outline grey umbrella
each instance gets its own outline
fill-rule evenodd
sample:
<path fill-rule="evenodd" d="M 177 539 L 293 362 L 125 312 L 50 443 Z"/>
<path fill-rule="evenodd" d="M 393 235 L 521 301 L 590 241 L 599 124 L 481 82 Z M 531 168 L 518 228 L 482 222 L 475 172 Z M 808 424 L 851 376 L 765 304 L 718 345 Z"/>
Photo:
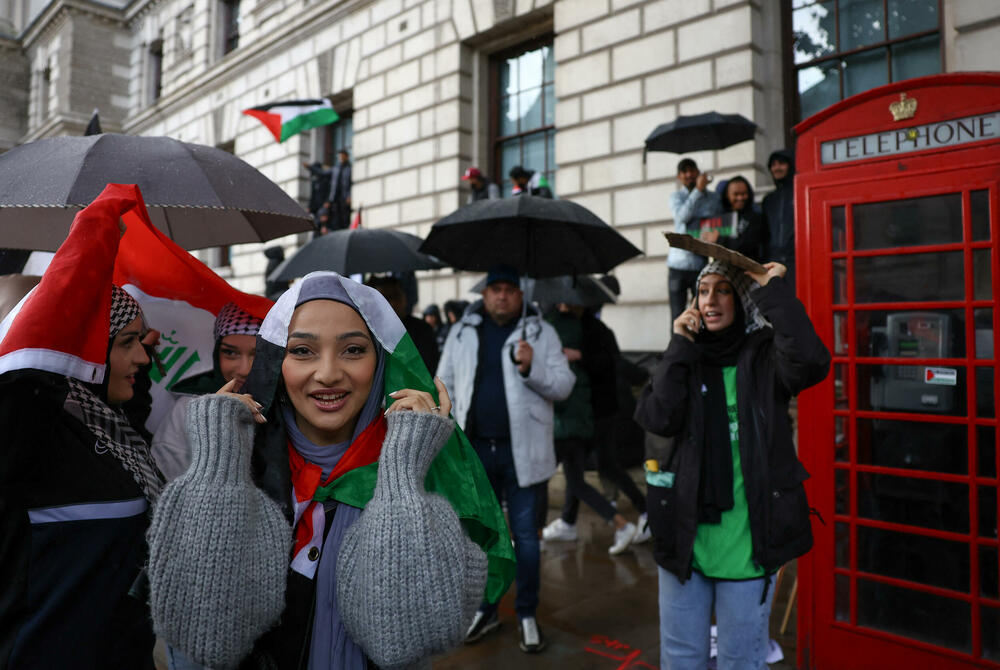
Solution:
<path fill-rule="evenodd" d="M 65 238 L 75 213 L 93 200 L 108 183 L 138 184 L 153 223 L 185 250 L 266 240 L 313 229 L 308 213 L 284 191 L 253 167 L 224 150 L 162 137 L 129 136 L 111 133 L 81 137 L 55 137 L 27 143 L 0 155 L 0 247 L 55 251 Z"/>
<path fill-rule="evenodd" d="M 344 275 L 360 273 L 399 272 L 440 268 L 445 266 L 432 257 L 417 251 L 424 240 L 412 234 L 388 229 L 350 229 L 331 232 L 314 239 L 280 264 L 268 277 L 269 281 L 288 281 L 318 270 L 332 270 Z"/>

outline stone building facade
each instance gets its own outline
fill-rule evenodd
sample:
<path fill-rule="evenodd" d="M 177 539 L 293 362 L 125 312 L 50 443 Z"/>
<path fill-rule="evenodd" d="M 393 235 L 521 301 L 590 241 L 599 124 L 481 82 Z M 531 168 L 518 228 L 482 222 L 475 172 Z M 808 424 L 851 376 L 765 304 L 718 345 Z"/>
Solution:
<path fill-rule="evenodd" d="M 579 202 L 615 227 L 645 253 L 615 270 L 623 291 L 620 302 L 603 310 L 625 350 L 652 351 L 665 347 L 670 328 L 663 231 L 673 226 L 666 198 L 675 188 L 676 154 L 643 153 L 643 140 L 655 126 L 683 115 L 713 110 L 741 114 L 758 123 L 757 139 L 724 150 L 693 153 L 700 166 L 719 178 L 743 173 L 761 195 L 772 187 L 765 163 L 769 152 L 788 143 L 796 117 L 812 98 L 797 95 L 818 71 L 829 79 L 832 66 L 847 80 L 845 65 L 856 53 L 838 42 L 832 46 L 848 55 L 835 63 L 827 59 L 829 43 L 804 56 L 795 50 L 802 33 L 830 42 L 833 0 L 816 5 L 814 0 L 137 0 L 119 5 L 81 0 L 0 0 L 0 149 L 54 134 L 79 134 L 97 107 L 105 131 L 167 136 L 229 149 L 305 203 L 309 182 L 301 164 L 331 154 L 327 132 L 318 129 L 277 144 L 267 130 L 240 110 L 271 101 L 327 96 L 350 123 L 350 143 L 354 168 L 353 205 L 363 205 L 365 227 L 394 227 L 424 236 L 434 221 L 461 206 L 468 194 L 459 176 L 471 164 L 497 175 L 518 160 L 549 174 L 558 196 Z M 994 44 L 1000 33 L 1000 4 L 984 0 L 874 0 L 893 16 L 933 10 L 935 26 L 914 33 L 940 55 L 936 71 L 995 69 Z M 260 245 L 240 245 L 226 253 L 198 252 L 242 290 L 262 291 L 265 262 Z M 478 276 L 440 271 L 421 276 L 421 304 L 464 296 Z M 891 31 L 881 48 L 897 49 Z M 291 250 L 305 239 L 279 240 Z M 819 53 L 816 67 L 801 65 Z"/>

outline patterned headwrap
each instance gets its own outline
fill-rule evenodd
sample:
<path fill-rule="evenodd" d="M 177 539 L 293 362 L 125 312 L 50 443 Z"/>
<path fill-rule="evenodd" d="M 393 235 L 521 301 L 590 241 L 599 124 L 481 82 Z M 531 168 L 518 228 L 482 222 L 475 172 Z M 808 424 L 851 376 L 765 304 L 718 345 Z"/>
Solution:
<path fill-rule="evenodd" d="M 218 313 L 214 328 L 214 336 L 217 341 L 229 335 L 249 335 L 256 336 L 263 321 L 242 309 L 233 302 L 228 302 Z"/>
<path fill-rule="evenodd" d="M 709 274 L 716 274 L 724 277 L 731 283 L 740 299 L 744 311 L 747 334 L 771 325 L 760 312 L 751 296 L 752 291 L 760 287 L 756 282 L 745 274 L 743 270 L 727 263 L 713 259 L 708 262 L 700 272 L 697 278 L 699 284 L 703 277 Z"/>
<path fill-rule="evenodd" d="M 132 296 L 117 285 L 112 284 L 111 288 L 112 292 L 112 300 L 110 318 L 110 324 L 109 337 L 114 338 L 117 334 L 137 317 L 142 317 L 143 314 L 139 305 Z"/>

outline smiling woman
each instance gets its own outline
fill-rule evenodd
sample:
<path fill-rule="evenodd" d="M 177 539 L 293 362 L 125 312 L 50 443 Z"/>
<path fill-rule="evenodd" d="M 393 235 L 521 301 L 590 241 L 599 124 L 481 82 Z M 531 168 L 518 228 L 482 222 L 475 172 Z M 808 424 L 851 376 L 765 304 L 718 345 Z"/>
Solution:
<path fill-rule="evenodd" d="M 396 314 L 379 292 L 332 273 L 313 273 L 280 298 L 261 325 L 255 360 L 243 395 L 226 392 L 193 400 L 188 430 L 194 458 L 189 472 L 168 486 L 150 531 L 152 606 L 157 627 L 170 642 L 171 667 L 292 667 L 307 657 L 310 667 L 364 670 L 371 660 L 381 668 L 414 664 L 459 643 L 486 588 L 488 561 L 494 578 L 487 596 L 498 597 L 509 583 L 513 568 L 508 534 L 495 500 L 479 498 L 489 488 L 481 469 L 470 468 L 471 450 L 448 416 L 451 405 L 445 386 L 431 380 Z M 227 544 L 252 553 L 255 562 L 238 561 L 217 543 L 218 503 L 237 491 L 242 502 L 225 504 Z M 293 528 L 294 540 L 267 520 L 282 515 Z M 178 613 L 173 604 L 198 600 L 200 611 Z M 274 585 L 275 574 L 284 575 L 284 589 Z M 254 512 L 240 516 L 233 511 L 245 505 Z M 252 443 L 253 475 L 248 454 Z M 426 491 L 441 491 L 447 500 Z"/>

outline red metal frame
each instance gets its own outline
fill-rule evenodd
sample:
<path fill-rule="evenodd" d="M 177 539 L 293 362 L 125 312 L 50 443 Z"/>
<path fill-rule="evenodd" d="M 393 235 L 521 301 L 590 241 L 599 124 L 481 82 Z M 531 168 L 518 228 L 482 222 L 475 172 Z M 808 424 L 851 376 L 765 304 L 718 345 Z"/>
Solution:
<path fill-rule="evenodd" d="M 799 562 L 799 667 L 826 670 L 901 668 L 1000 668 L 1000 662 L 982 658 L 980 609 L 984 606 L 1000 608 L 1000 598 L 980 596 L 979 547 L 1000 547 L 997 537 L 979 537 L 979 487 L 992 487 L 1000 508 L 1000 480 L 978 475 L 977 426 L 993 426 L 995 468 L 1000 468 L 998 419 L 976 416 L 976 369 L 992 368 L 994 399 L 1000 386 L 997 352 L 989 359 L 976 359 L 974 309 L 992 308 L 993 333 L 1000 329 L 1000 140 L 989 140 L 947 149 L 934 149 L 838 165 L 819 164 L 821 142 L 1000 110 L 1000 75 L 948 74 L 891 84 L 844 101 L 799 124 L 796 188 L 797 288 L 821 337 L 834 352 L 834 313 L 846 316 L 840 335 L 846 335 L 846 350 L 834 354 L 834 366 L 844 366 L 847 407 L 835 408 L 834 374 L 799 398 L 799 425 L 810 427 L 799 435 L 799 455 L 813 476 L 807 484 L 810 501 L 828 523 L 814 523 L 815 548 Z M 969 603 L 971 653 L 935 646 L 926 642 L 858 625 L 857 586 L 858 578 Z M 853 250 L 853 205 L 949 193 L 962 193 L 962 242 L 886 249 Z M 965 300 L 854 304 L 854 263 L 857 258 L 947 251 L 963 253 Z M 894 531 L 967 544 L 969 552 L 969 592 L 963 592 L 858 570 L 857 529 L 863 527 Z M 859 463 L 857 420 L 868 418 L 967 426 L 967 461 L 965 475 Z M 861 517 L 858 508 L 858 474 L 903 476 L 910 479 L 965 484 L 968 488 L 968 532 L 964 533 Z M 858 351 L 857 313 L 867 311 L 932 309 L 965 310 L 965 356 L 944 358 L 905 358 L 869 356 Z M 965 368 L 965 415 L 877 411 L 858 408 L 856 365 L 888 365 Z M 971 242 L 970 192 L 989 189 L 990 240 Z M 973 250 L 990 249 L 992 299 L 973 301 Z M 887 107 L 903 92 L 918 100 L 918 113 L 911 121 L 893 122 Z M 835 583 L 837 575 L 849 578 L 851 594 L 849 620 L 836 621 Z M 845 246 L 843 251 L 833 251 L 831 209 L 844 205 Z M 845 303 L 833 305 L 833 260 L 846 263 Z M 849 540 L 848 567 L 836 566 L 836 524 L 847 524 Z M 835 417 L 843 417 L 847 427 L 848 461 L 836 461 Z M 847 513 L 835 514 L 837 472 L 845 472 L 850 492 Z"/>

